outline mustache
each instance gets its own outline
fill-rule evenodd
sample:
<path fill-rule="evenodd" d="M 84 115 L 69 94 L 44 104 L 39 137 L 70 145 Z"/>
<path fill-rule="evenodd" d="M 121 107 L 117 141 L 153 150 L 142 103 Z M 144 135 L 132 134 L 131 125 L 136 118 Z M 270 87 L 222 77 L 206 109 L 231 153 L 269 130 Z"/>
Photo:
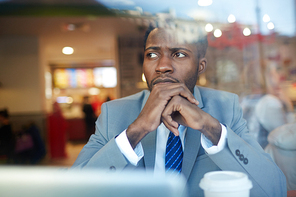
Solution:
<path fill-rule="evenodd" d="M 151 86 L 153 86 L 158 83 L 167 82 L 175 83 L 179 83 L 179 80 L 175 78 L 168 76 L 160 76 L 155 78 L 151 81 L 150 85 L 151 83 Z"/>

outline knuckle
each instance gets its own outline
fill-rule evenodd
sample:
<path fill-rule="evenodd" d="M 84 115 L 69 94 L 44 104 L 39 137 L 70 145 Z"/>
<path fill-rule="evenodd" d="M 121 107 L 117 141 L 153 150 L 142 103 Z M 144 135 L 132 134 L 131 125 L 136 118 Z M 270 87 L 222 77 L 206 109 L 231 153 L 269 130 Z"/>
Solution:
<path fill-rule="evenodd" d="M 185 88 L 183 84 L 180 84 L 182 85 L 178 87 L 180 92 L 186 91 L 185 90 Z"/>
<path fill-rule="evenodd" d="M 166 121 L 168 116 L 166 111 L 164 111 L 161 115 L 161 119 L 164 121 Z"/>
<path fill-rule="evenodd" d="M 182 98 L 179 96 L 174 96 L 171 101 L 171 103 L 179 103 L 180 102 Z"/>

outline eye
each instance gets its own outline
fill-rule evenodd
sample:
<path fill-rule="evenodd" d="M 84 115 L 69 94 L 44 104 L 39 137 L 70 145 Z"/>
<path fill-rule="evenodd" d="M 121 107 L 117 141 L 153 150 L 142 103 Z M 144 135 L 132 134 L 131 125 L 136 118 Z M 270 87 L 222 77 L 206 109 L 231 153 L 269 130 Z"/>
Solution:
<path fill-rule="evenodd" d="M 148 52 L 147 57 L 151 58 L 155 58 L 158 57 L 156 53 L 149 53 Z"/>
<path fill-rule="evenodd" d="M 178 52 L 174 54 L 174 56 L 179 58 L 186 57 L 186 54 L 185 54 L 181 52 Z"/>

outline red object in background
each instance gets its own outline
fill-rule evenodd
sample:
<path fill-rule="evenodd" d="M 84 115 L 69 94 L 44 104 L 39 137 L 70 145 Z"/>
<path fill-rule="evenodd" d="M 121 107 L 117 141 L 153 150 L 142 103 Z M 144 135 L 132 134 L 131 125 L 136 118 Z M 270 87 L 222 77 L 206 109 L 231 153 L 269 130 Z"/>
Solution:
<path fill-rule="evenodd" d="M 287 192 L 287 197 L 296 197 L 296 190 L 291 190 Z"/>
<path fill-rule="evenodd" d="M 96 97 L 94 97 L 91 103 L 91 105 L 93 109 L 93 111 L 94 111 L 96 116 L 99 116 L 101 111 L 101 105 L 104 103 L 102 102 Z"/>
<path fill-rule="evenodd" d="M 227 47 L 235 47 L 239 49 L 243 49 L 244 46 L 254 43 L 259 42 L 267 43 L 269 44 L 274 42 L 275 40 L 275 33 L 273 32 L 269 35 L 263 36 L 265 35 L 259 34 L 252 34 L 248 36 L 244 36 L 243 33 L 243 29 L 242 29 L 240 24 L 239 23 L 235 23 L 228 25 L 224 30 L 223 28 L 222 33 L 221 37 L 215 38 L 212 32 L 207 34 L 208 40 L 208 45 L 215 48 L 222 49 L 226 48 Z"/>
<path fill-rule="evenodd" d="M 86 132 L 85 128 L 85 124 L 84 119 L 80 119 L 76 118 L 77 119 L 67 119 L 68 126 L 67 128 L 67 132 L 68 140 L 74 141 L 87 140 Z"/>
<path fill-rule="evenodd" d="M 49 146 L 50 154 L 51 158 L 65 158 L 67 157 L 66 150 L 66 135 L 67 123 L 63 116 L 60 108 L 58 103 L 55 102 L 53 105 L 53 113 L 48 116 L 48 130 Z"/>

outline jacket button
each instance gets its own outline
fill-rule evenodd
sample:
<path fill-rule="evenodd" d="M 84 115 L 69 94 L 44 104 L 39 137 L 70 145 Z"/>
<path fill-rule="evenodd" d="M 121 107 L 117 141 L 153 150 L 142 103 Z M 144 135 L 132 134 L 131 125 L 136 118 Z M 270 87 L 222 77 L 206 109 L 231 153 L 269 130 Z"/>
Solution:
<path fill-rule="evenodd" d="M 248 164 L 248 159 L 246 158 L 244 158 L 243 162 L 244 164 Z"/>
<path fill-rule="evenodd" d="M 244 157 L 242 153 L 239 157 L 239 160 L 242 161 L 244 160 Z"/>
<path fill-rule="evenodd" d="M 115 171 L 116 170 L 115 166 L 111 166 L 109 169 L 112 171 Z"/>
<path fill-rule="evenodd" d="M 237 149 L 235 152 L 236 155 L 239 156 L 240 156 L 240 151 Z"/>

